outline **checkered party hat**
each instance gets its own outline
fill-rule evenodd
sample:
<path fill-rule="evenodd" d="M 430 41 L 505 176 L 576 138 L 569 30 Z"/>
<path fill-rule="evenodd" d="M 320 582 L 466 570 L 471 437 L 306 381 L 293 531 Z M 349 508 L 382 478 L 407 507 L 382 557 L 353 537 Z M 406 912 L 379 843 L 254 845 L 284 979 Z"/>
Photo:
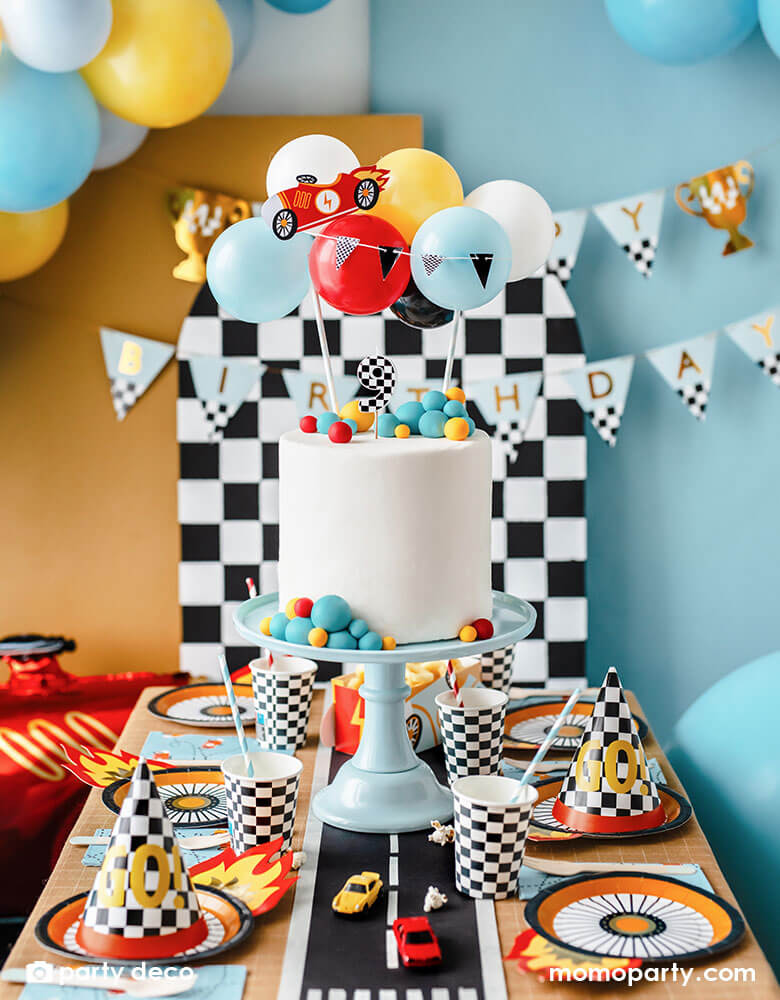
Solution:
<path fill-rule="evenodd" d="M 655 784 L 650 776 L 644 751 L 640 740 L 616 670 L 612 666 L 607 673 L 577 751 L 552 809 L 553 818 L 574 829 L 592 833 L 613 833 L 652 828 L 665 823 L 665 813 Z"/>
<path fill-rule="evenodd" d="M 89 895 L 76 934 L 76 943 L 90 954 L 115 959 L 149 959 L 169 957 L 199 945 L 207 936 L 208 929 L 176 842 L 172 825 L 166 814 L 148 765 L 142 758 L 137 766 L 111 835 L 103 864 Z"/>

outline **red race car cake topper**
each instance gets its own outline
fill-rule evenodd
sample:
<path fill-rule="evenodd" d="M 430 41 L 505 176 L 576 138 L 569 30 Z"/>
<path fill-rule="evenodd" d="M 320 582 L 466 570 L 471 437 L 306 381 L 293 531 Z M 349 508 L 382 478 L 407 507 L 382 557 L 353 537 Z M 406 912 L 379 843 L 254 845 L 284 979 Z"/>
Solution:
<path fill-rule="evenodd" d="M 359 211 L 367 211 L 374 207 L 389 177 L 389 171 L 373 166 L 359 167 L 348 173 L 340 173 L 334 181 L 327 183 L 317 183 L 317 178 L 312 175 L 304 174 L 298 175 L 298 186 L 281 191 L 268 199 L 262 206 L 262 217 L 279 239 L 288 240 L 297 232 L 309 230 L 333 219 Z"/>

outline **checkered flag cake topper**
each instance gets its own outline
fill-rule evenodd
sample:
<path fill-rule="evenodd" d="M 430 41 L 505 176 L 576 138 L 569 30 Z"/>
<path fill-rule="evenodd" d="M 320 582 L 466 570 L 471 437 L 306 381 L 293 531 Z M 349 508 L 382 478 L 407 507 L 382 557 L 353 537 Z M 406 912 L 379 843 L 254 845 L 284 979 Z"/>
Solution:
<path fill-rule="evenodd" d="M 359 399 L 359 408 L 361 412 L 381 412 L 389 403 L 396 385 L 397 376 L 395 367 L 389 359 L 380 355 L 374 355 L 362 359 L 358 365 L 357 372 L 358 380 L 363 387 L 372 393 L 371 399 Z"/>
<path fill-rule="evenodd" d="M 616 670 L 611 666 L 606 675 L 579 746 L 552 809 L 552 816 L 564 825 L 587 832 L 618 832 L 646 829 L 660 825 L 666 820 L 656 785 L 650 775 L 645 754 Z"/>
<path fill-rule="evenodd" d="M 257 715 L 257 739 L 262 749 L 293 752 L 303 746 L 306 739 L 312 699 L 313 687 L 317 669 L 315 665 L 301 672 L 287 672 L 267 667 L 262 660 L 254 660 L 251 664 L 252 685 Z"/>
<path fill-rule="evenodd" d="M 148 765 L 143 759 L 138 763 L 111 835 L 104 860 L 88 898 L 75 940 L 86 952 L 107 957 L 144 958 L 168 957 L 198 945 L 207 937 L 208 929 L 187 871 L 182 862 L 171 821 L 167 816 Z"/>

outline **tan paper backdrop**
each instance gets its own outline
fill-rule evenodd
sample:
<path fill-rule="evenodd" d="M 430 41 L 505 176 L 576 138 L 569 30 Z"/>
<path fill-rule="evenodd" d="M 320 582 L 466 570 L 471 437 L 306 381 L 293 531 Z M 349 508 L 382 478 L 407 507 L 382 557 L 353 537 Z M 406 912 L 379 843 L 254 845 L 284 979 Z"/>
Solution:
<path fill-rule="evenodd" d="M 33 276 L 0 286 L 0 438 L 2 449 L 0 635 L 22 631 L 60 632 L 77 638 L 78 651 L 64 660 L 68 668 L 87 674 L 140 668 L 167 671 L 177 668 L 180 625 L 177 592 L 179 545 L 176 500 L 178 456 L 175 431 L 176 365 L 171 363 L 121 424 L 115 419 L 98 334 L 102 325 L 174 343 L 198 287 L 172 278 L 171 269 L 182 258 L 165 211 L 165 190 L 182 182 L 262 200 L 266 167 L 276 148 L 295 136 L 319 131 L 343 138 L 364 164 L 395 148 L 421 145 L 422 129 L 419 116 L 283 117 L 204 117 L 177 129 L 154 131 L 140 151 L 128 163 L 92 175 L 71 201 L 71 218 L 64 244 L 51 262 Z"/>

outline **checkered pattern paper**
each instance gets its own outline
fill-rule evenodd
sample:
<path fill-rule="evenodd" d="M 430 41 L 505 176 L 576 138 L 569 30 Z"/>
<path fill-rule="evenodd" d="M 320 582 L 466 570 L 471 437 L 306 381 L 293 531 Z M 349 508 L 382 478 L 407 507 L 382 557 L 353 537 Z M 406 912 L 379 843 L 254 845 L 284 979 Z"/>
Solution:
<path fill-rule="evenodd" d="M 502 753 L 506 698 L 499 706 L 465 707 L 442 705 L 437 701 L 440 726 L 448 779 L 451 784 L 459 778 L 471 775 L 494 775 L 499 773 Z"/>
<path fill-rule="evenodd" d="M 305 744 L 311 705 L 313 688 L 316 672 L 316 666 L 304 673 L 288 673 L 262 667 L 264 660 L 258 660 L 251 663 L 252 684 L 257 715 L 256 737 L 261 749 L 293 752 Z"/>
<path fill-rule="evenodd" d="M 631 241 L 623 246 L 624 251 L 637 269 L 644 277 L 650 277 L 658 243 L 657 238 L 644 238 Z"/>
<path fill-rule="evenodd" d="M 481 655 L 481 683 L 487 687 L 508 693 L 511 682 L 512 669 L 515 647 L 511 646 Z"/>
<path fill-rule="evenodd" d="M 123 420 L 127 413 L 135 404 L 138 398 L 139 393 L 135 384 L 132 380 L 124 377 L 116 377 L 110 381 L 110 388 L 113 405 L 118 419 Z"/>
<path fill-rule="evenodd" d="M 683 386 L 677 390 L 679 396 L 691 412 L 698 420 L 703 421 L 706 416 L 706 410 L 709 397 L 710 387 L 709 382 L 697 382 L 697 383 Z"/>
<path fill-rule="evenodd" d="M 519 873 L 523 858 L 527 831 L 533 804 L 501 805 L 485 805 L 476 803 L 455 788 L 453 792 L 455 839 L 455 867 L 456 889 L 472 898 L 487 898 L 502 899 L 516 895 Z"/>
<path fill-rule="evenodd" d="M 98 933 L 132 939 L 164 935 L 188 928 L 201 918 L 200 908 L 186 869 L 173 855 L 179 852 L 172 825 L 166 814 L 150 771 L 145 761 L 140 761 L 134 773 L 130 787 L 112 831 L 104 862 L 86 902 L 82 924 Z M 99 886 L 106 884 L 109 895 L 113 877 L 105 874 L 104 869 L 126 871 L 126 878 L 134 867 L 136 851 L 146 845 L 153 845 L 163 850 L 168 860 L 168 889 L 158 905 L 144 905 L 145 900 L 139 900 L 133 890 L 133 880 L 128 878 L 123 903 L 110 906 L 100 897 Z M 147 859 L 144 875 L 144 891 L 150 896 L 155 894 L 162 874 L 155 862 Z M 170 873 L 179 872 L 179 888 L 175 888 Z"/>
<path fill-rule="evenodd" d="M 282 853 L 290 849 L 295 818 L 300 774 L 278 779 L 259 779 L 238 777 L 226 772 L 225 781 L 228 823 L 232 848 L 237 855 L 259 844 L 266 843 L 279 837 L 283 838 Z"/>
<path fill-rule="evenodd" d="M 203 288 L 183 326 L 179 340 L 180 378 L 177 421 L 180 450 L 179 513 L 182 553 L 178 579 L 182 619 L 181 669 L 214 676 L 218 654 L 224 650 L 233 669 L 259 654 L 234 631 L 233 610 L 246 598 L 245 577 L 254 577 L 262 594 L 277 590 L 278 524 L 278 438 L 298 423 L 298 414 L 281 375 L 282 370 L 324 371 L 310 297 L 294 315 L 258 326 L 233 320 L 219 310 L 207 287 Z M 545 374 L 544 386 L 512 461 L 495 436 L 493 442 L 492 562 L 493 588 L 526 598 L 537 609 L 537 628 L 516 648 L 515 677 L 527 684 L 568 683 L 584 675 L 584 647 L 587 634 L 585 587 L 586 527 L 584 504 L 586 453 L 582 413 L 560 373 L 585 362 L 573 308 L 556 276 L 542 275 L 511 284 L 492 302 L 468 314 L 459 334 L 453 381 L 460 384 L 536 370 Z M 421 332 L 405 325 L 390 314 L 361 317 L 344 316 L 324 304 L 326 328 L 335 374 L 355 376 L 360 359 L 374 353 L 388 357 L 396 367 L 399 383 L 443 378 L 450 327 Z M 268 367 L 226 428 L 222 442 L 209 443 L 201 405 L 194 392 L 185 358 L 206 353 Z M 493 433 L 474 406 L 470 412 L 479 427 Z M 324 679 L 339 666 L 327 665 L 319 674 Z"/>
<path fill-rule="evenodd" d="M 587 411 L 587 415 L 591 420 L 600 437 L 611 447 L 615 447 L 618 428 L 619 429 L 624 407 L 611 405 L 598 407 Z"/>
<path fill-rule="evenodd" d="M 770 353 L 757 362 L 762 371 L 769 376 L 775 385 L 780 386 L 780 354 L 774 353 Z"/>

